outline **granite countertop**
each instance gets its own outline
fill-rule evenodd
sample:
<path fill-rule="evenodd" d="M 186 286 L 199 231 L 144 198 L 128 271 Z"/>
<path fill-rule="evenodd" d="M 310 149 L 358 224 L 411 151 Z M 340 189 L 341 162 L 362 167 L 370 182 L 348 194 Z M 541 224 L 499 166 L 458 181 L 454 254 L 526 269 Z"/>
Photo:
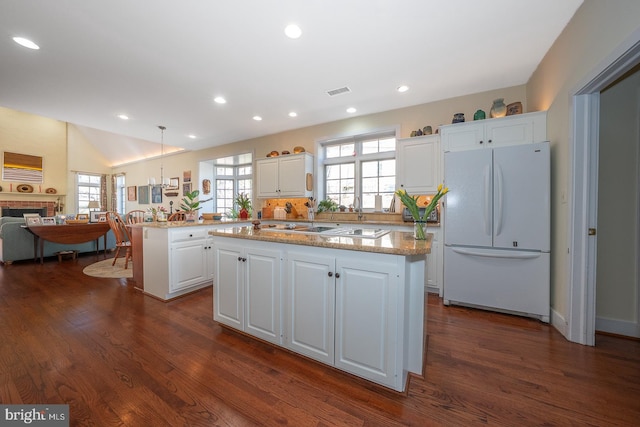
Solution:
<path fill-rule="evenodd" d="M 339 236 L 330 236 L 318 234 L 308 234 L 292 231 L 276 231 L 268 229 L 256 229 L 252 226 L 231 226 L 227 227 L 209 230 L 209 234 L 215 236 L 245 239 L 310 246 L 359 251 L 380 253 L 396 255 L 422 255 L 431 253 L 431 246 L 432 234 L 427 233 L 427 240 L 415 240 L 412 232 L 392 231 L 376 239 Z"/>
<path fill-rule="evenodd" d="M 241 220 L 201 220 L 192 222 L 180 221 L 166 221 L 144 222 L 133 224 L 128 224 L 128 226 L 133 227 L 167 228 L 179 228 L 201 226 L 215 226 L 241 224 L 247 224 L 251 222 L 251 220 Z"/>

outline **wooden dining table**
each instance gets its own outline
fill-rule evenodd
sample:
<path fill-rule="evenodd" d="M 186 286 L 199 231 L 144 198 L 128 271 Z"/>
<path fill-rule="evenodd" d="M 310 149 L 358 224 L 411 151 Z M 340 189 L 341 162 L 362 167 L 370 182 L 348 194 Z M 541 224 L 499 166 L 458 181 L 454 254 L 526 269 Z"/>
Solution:
<path fill-rule="evenodd" d="M 95 240 L 96 254 L 99 254 L 99 238 L 103 237 L 105 257 L 107 250 L 107 234 L 110 229 L 109 223 L 104 222 L 98 222 L 94 223 L 72 224 L 50 225 L 35 225 L 25 226 L 34 236 L 34 260 L 37 260 L 39 250 L 40 263 L 43 264 L 44 245 L 44 241 L 65 244 L 79 244 Z"/>

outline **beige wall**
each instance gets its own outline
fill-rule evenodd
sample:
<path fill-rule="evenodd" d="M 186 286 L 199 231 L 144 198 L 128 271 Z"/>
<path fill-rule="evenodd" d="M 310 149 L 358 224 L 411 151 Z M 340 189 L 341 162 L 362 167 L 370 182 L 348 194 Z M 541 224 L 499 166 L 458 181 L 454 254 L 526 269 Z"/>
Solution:
<path fill-rule="evenodd" d="M 556 313 L 567 319 L 569 278 L 569 210 L 571 171 L 571 162 L 569 149 L 572 121 L 572 97 L 593 71 L 601 67 L 604 60 L 639 27 L 640 3 L 636 0 L 603 1 L 595 0 L 586 0 L 551 48 L 527 84 L 527 98 L 530 110 L 541 110 L 548 109 L 547 126 L 547 133 L 552 145 L 552 306 Z"/>
<path fill-rule="evenodd" d="M 194 185 L 201 189 L 201 181 L 198 171 L 198 162 L 243 153 L 253 153 L 255 159 L 264 157 L 272 150 L 280 151 L 287 150 L 292 151 L 294 146 L 302 146 L 310 153 L 315 152 L 315 142 L 324 138 L 357 134 L 383 128 L 400 127 L 401 137 L 408 137 L 412 131 L 431 125 L 435 131 L 436 127 L 442 124 L 450 124 L 454 113 L 463 112 L 467 120 L 472 120 L 476 110 L 481 109 L 488 115 L 494 99 L 504 97 L 506 103 L 521 101 L 527 113 L 526 87 L 522 85 L 460 97 L 374 114 L 313 126 L 197 151 L 173 155 L 165 158 L 165 177 L 179 176 L 182 184 L 182 170 L 191 170 Z M 125 172 L 127 185 L 145 185 L 149 176 L 154 176 L 159 179 L 160 160 L 156 159 L 115 168 L 114 172 Z M 128 202 L 126 210 L 149 207 Z M 174 201 L 174 208 L 180 197 L 169 199 Z M 168 207 L 168 199 L 162 204 Z M 258 206 L 259 201 L 254 201 L 254 206 Z"/>
<path fill-rule="evenodd" d="M 7 200 L 25 200 L 42 201 L 55 200 L 56 196 L 49 196 L 44 192 L 48 188 L 55 188 L 59 194 L 65 194 L 67 190 L 67 157 L 66 134 L 66 123 L 39 116 L 0 107 L 0 148 L 2 152 L 6 151 L 43 157 L 43 184 L 32 184 L 35 190 L 33 194 L 25 195 L 16 192 L 16 185 L 21 183 L 0 181 L 0 185 L 4 189 L 0 194 L 0 201 Z M 9 192 L 13 184 L 13 193 Z"/>
<path fill-rule="evenodd" d="M 639 126 L 640 122 L 640 71 L 602 92 L 600 118 L 598 200 L 598 237 L 596 295 L 596 315 L 598 319 L 617 320 L 636 322 L 638 318 L 637 307 L 637 279 L 636 275 L 638 260 L 637 244 L 638 238 L 638 146 L 640 142 Z"/>

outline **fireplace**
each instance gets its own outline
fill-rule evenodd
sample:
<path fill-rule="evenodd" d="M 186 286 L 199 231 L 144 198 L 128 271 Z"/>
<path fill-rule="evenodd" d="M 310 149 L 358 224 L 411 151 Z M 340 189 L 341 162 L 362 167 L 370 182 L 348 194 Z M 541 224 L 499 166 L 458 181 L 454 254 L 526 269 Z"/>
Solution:
<path fill-rule="evenodd" d="M 48 215 L 48 207 L 14 207 L 3 206 L 1 209 L 1 217 L 23 217 L 23 214 L 28 213 L 34 213 L 38 214 L 42 217 L 46 217 L 50 215 Z"/>

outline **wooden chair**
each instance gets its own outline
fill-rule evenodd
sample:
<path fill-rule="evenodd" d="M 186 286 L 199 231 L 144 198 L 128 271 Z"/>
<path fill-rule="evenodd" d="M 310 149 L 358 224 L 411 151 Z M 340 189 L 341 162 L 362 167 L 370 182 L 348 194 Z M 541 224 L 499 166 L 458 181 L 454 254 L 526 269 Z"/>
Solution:
<path fill-rule="evenodd" d="M 183 211 L 178 211 L 172 214 L 168 217 L 168 221 L 185 221 L 186 217 L 185 212 Z"/>
<path fill-rule="evenodd" d="M 133 210 L 126 213 L 125 217 L 127 225 L 128 224 L 133 224 L 145 222 L 144 221 L 145 210 Z"/>
<path fill-rule="evenodd" d="M 117 212 L 109 211 L 106 214 L 107 221 L 114 234 L 116 242 L 116 251 L 112 265 L 115 265 L 117 258 L 120 256 L 121 250 L 125 249 L 125 269 L 128 268 L 128 263 L 131 258 L 132 260 L 132 246 L 130 236 L 125 223 L 120 215 Z"/>

